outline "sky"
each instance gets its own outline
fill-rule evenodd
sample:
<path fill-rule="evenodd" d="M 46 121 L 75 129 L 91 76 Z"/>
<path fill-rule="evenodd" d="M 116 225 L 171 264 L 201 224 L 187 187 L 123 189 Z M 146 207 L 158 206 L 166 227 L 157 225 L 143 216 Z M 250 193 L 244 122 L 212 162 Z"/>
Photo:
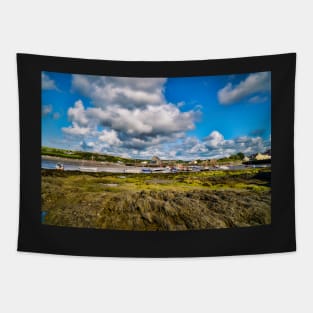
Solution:
<path fill-rule="evenodd" d="M 208 159 L 226 157 L 239 152 L 249 155 L 260 152 L 265 152 L 271 146 L 271 72 L 263 72 L 227 75 L 165 78 L 136 78 L 48 72 L 42 72 L 42 145 L 57 148 L 95 152 L 133 158 L 148 159 L 155 155 L 163 159 L 179 159 L 183 160 Z"/>

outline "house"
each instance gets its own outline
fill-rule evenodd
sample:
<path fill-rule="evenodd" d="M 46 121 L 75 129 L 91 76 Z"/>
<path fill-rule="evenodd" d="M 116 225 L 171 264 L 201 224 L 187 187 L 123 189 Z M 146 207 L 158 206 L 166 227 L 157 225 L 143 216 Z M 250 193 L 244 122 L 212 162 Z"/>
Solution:
<path fill-rule="evenodd" d="M 183 171 L 189 170 L 188 169 L 188 167 L 183 164 L 179 163 L 175 166 L 178 170 Z"/>
<path fill-rule="evenodd" d="M 155 165 L 156 165 L 160 166 L 162 163 L 161 159 L 159 157 L 155 156 L 153 156 L 150 162 L 150 164 Z"/>
<path fill-rule="evenodd" d="M 271 159 L 271 156 L 267 154 L 265 154 L 257 153 L 254 159 L 257 160 L 267 160 Z"/>

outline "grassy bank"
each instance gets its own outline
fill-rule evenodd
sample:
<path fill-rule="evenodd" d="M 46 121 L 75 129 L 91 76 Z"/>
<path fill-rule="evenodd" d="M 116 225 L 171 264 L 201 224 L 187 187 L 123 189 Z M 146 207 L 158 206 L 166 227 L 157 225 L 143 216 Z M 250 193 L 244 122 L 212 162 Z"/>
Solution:
<path fill-rule="evenodd" d="M 270 180 L 271 174 L 270 169 L 247 169 L 240 171 L 215 171 L 209 172 L 136 174 L 89 173 L 85 174 L 78 172 L 61 172 L 53 170 L 42 170 L 42 210 L 47 213 L 44 223 L 54 225 L 76 227 L 85 227 L 109 229 L 140 230 L 180 230 L 239 227 L 269 224 L 271 220 L 270 205 L 271 201 Z"/>
<path fill-rule="evenodd" d="M 90 161 L 90 160 L 102 162 L 109 162 L 116 163 L 118 162 L 135 164 L 135 163 L 141 161 L 139 160 L 122 158 L 117 156 L 101 154 L 83 151 L 75 151 L 60 149 L 52 148 L 43 146 L 42 148 L 41 146 L 41 155 L 43 156 L 47 156 L 65 159 L 74 160 L 83 160 Z"/>

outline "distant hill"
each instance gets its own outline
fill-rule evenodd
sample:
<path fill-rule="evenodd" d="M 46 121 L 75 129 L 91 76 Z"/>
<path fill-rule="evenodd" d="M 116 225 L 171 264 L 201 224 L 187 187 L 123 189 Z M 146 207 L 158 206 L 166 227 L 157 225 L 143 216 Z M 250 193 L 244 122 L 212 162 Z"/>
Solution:
<path fill-rule="evenodd" d="M 127 165 L 136 165 L 140 163 L 142 164 L 146 162 L 150 166 L 154 164 L 157 166 L 161 164 L 164 165 L 183 164 L 187 165 L 193 163 L 198 165 L 221 164 L 226 164 L 234 162 L 236 163 L 251 164 L 261 164 L 270 163 L 270 160 L 254 160 L 254 155 L 250 156 L 250 161 L 244 161 L 245 155 L 240 152 L 231 156 L 218 159 L 211 159 L 204 160 L 200 159 L 192 161 L 182 160 L 167 160 L 161 159 L 157 156 L 153 156 L 152 159 L 137 159 L 125 158 L 111 155 L 92 152 L 80 151 L 76 151 L 49 147 L 43 146 L 41 149 L 41 153 L 42 155 L 72 159 L 87 160 L 91 160 L 103 162 L 119 163 L 121 162 Z"/>
<path fill-rule="evenodd" d="M 92 160 L 96 161 L 111 162 L 116 163 L 121 162 L 125 164 L 128 163 L 133 164 L 140 161 L 144 161 L 143 160 L 139 160 L 124 158 L 121 157 L 104 154 L 90 152 L 80 151 L 67 150 L 48 147 L 43 146 L 41 149 L 41 153 L 42 155 L 58 157 L 66 158 L 71 159 Z"/>

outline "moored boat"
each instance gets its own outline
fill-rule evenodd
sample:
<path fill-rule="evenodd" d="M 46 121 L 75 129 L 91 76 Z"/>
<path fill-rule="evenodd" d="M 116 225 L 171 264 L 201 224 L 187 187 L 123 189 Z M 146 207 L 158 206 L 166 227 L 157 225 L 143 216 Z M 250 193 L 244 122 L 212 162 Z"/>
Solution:
<path fill-rule="evenodd" d="M 82 167 L 82 166 L 78 168 L 80 170 L 78 171 L 85 172 L 98 172 L 98 168 L 94 167 Z"/>
<path fill-rule="evenodd" d="M 64 171 L 64 165 L 61 163 L 57 163 L 55 167 L 57 171 L 58 170 Z"/>

